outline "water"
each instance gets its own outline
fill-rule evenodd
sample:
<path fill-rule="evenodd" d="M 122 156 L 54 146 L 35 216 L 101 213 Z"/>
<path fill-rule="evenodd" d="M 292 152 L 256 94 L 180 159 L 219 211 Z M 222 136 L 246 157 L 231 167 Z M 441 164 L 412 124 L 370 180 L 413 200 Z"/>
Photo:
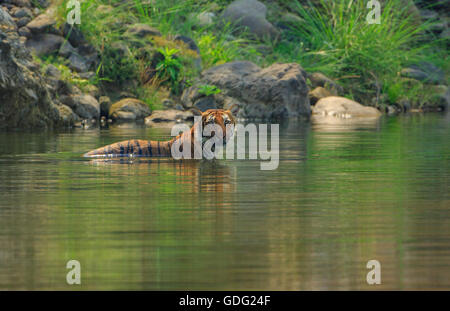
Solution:
<path fill-rule="evenodd" d="M 17 132 L 0 134 L 0 289 L 59 290 L 85 289 L 180 290 L 269 290 L 450 289 L 450 116 L 441 114 L 384 117 L 376 123 L 341 125 L 317 125 L 291 121 L 280 129 L 280 165 L 276 171 L 260 171 L 258 161 L 182 162 L 159 160 L 130 163 L 111 163 L 93 162 L 80 157 L 82 153 L 105 144 L 131 138 L 162 139 L 169 137 L 169 130 L 137 127 L 114 127 L 107 130 L 75 130 L 63 132 L 29 133 Z M 81 287 L 66 285 L 66 262 L 76 258 L 81 264 Z M 376 258 L 381 264 L 381 285 L 369 286 L 366 282 L 366 262 Z"/>

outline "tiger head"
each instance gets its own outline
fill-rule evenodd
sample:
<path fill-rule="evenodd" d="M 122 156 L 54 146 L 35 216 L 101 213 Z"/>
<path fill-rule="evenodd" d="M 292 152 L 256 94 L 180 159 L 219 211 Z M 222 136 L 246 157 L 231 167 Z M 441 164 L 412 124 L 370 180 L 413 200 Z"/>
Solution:
<path fill-rule="evenodd" d="M 208 130 L 209 125 L 215 126 L 219 126 L 221 130 L 223 137 L 223 141 L 226 145 L 227 140 L 231 138 L 233 135 L 236 122 L 235 118 L 230 110 L 218 109 L 210 109 L 203 112 L 201 116 L 202 128 L 202 142 L 204 142 L 215 135 L 214 127 L 209 127 L 210 131 L 212 128 L 212 130 L 209 134 Z M 232 132 L 227 134 L 227 130 Z"/>

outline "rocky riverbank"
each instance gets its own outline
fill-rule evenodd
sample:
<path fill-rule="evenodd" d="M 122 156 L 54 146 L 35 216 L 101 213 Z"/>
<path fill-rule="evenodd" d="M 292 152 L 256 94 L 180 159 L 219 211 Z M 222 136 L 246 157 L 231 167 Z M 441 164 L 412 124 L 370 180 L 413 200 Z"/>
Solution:
<path fill-rule="evenodd" d="M 115 122 L 143 122 L 151 126 L 162 123 L 169 123 L 191 120 L 195 112 L 192 108 L 201 110 L 239 106 L 238 117 L 256 119 L 278 119 L 303 116 L 324 115 L 340 118 L 354 118 L 363 115 L 378 116 L 378 111 L 390 113 L 409 111 L 441 111 L 447 109 L 450 99 L 447 76 L 444 70 L 427 61 L 414 63 L 398 72 L 398 79 L 415 87 L 419 83 L 420 87 L 431 95 L 420 105 L 405 97 L 391 95 L 390 89 L 382 94 L 383 87 L 375 77 L 374 94 L 363 103 L 371 107 L 367 109 L 360 104 L 347 98 L 353 89 L 321 73 L 304 69 L 301 64 L 292 61 L 271 63 L 236 60 L 220 55 L 219 60 L 209 60 L 219 52 L 208 48 L 214 45 L 214 40 L 207 41 L 209 35 L 203 35 L 199 41 L 183 34 L 164 34 L 156 27 L 132 20 L 109 25 L 117 28 L 120 35 L 106 44 L 99 44 L 83 32 L 83 28 L 69 26 L 62 18 L 56 5 L 62 3 L 49 1 L 8 0 L 0 2 L 0 129 L 70 126 L 89 124 L 106 125 Z M 253 44 L 247 47 L 254 49 L 255 61 L 273 58 L 274 48 L 269 44 L 283 44 L 291 30 L 292 21 L 302 23 L 297 16 L 273 2 L 269 6 L 256 0 L 237 0 L 223 7 L 205 6 L 205 10 L 192 17 L 200 27 L 231 23 L 246 31 Z M 434 26 L 435 33 L 444 40 L 448 40 L 448 18 L 440 7 L 430 10 L 414 6 L 419 19 L 443 21 Z M 89 8 L 104 16 L 113 13 L 117 6 L 100 4 Z M 282 16 L 275 14 L 277 8 L 284 12 Z M 230 40 L 241 34 L 234 32 Z"/>

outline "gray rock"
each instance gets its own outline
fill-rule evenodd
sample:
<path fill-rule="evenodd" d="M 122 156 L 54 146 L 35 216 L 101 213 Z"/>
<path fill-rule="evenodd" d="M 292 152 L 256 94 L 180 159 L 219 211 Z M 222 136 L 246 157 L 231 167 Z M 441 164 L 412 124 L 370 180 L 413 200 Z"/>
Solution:
<path fill-rule="evenodd" d="M 21 28 L 27 25 L 31 20 L 31 18 L 26 16 L 25 17 L 19 18 L 16 22 L 17 27 Z"/>
<path fill-rule="evenodd" d="M 217 66 L 202 72 L 200 79 L 196 85 L 185 90 L 181 99 L 184 106 L 188 108 L 194 106 L 196 102 L 205 96 L 198 92 L 198 85 L 214 85 L 220 89 L 221 93 L 213 95 L 218 109 L 233 104 L 237 104 L 241 107 L 237 116 L 245 118 L 258 118 L 262 119 L 286 117 L 291 117 L 301 115 L 310 115 L 311 110 L 308 97 L 308 89 L 305 78 L 306 74 L 300 65 L 294 63 L 288 64 L 275 64 L 263 70 L 251 62 L 242 62 L 238 61 Z"/>
<path fill-rule="evenodd" d="M 214 96 L 205 96 L 207 97 L 202 97 L 195 102 L 193 106 L 203 112 L 210 109 L 217 109 L 217 105 L 215 101 Z"/>
<path fill-rule="evenodd" d="M 72 97 L 72 103 L 69 102 L 69 105 L 76 114 L 82 118 L 87 119 L 98 119 L 100 116 L 100 105 L 98 101 L 91 95 L 82 94 L 80 95 L 76 95 Z"/>
<path fill-rule="evenodd" d="M 18 31 L 19 35 L 27 38 L 31 38 L 32 34 L 30 30 L 26 27 L 21 27 Z"/>
<path fill-rule="evenodd" d="M 27 40 L 26 45 L 28 49 L 35 53 L 39 56 L 48 55 L 57 52 L 60 48 L 64 41 L 64 38 L 60 36 L 52 34 L 40 34 L 32 37 L 31 39 Z"/>
<path fill-rule="evenodd" d="M 127 98 L 119 101 L 111 106 L 109 110 L 109 114 L 110 118 L 116 121 L 120 121 L 124 122 L 129 121 L 143 120 L 144 119 L 151 114 L 151 110 L 146 104 L 139 100 L 132 98 Z"/>
<path fill-rule="evenodd" d="M 138 37 L 143 38 L 147 36 L 161 36 L 161 34 L 159 30 L 150 26 L 146 24 L 136 24 L 132 25 L 127 29 L 126 34 L 131 35 L 137 36 Z"/>
<path fill-rule="evenodd" d="M 96 73 L 91 71 L 87 71 L 89 72 L 81 72 L 79 73 L 79 77 L 83 79 L 89 80 L 95 77 L 96 77 Z"/>
<path fill-rule="evenodd" d="M 17 6 L 15 10 L 14 8 L 12 11 L 12 16 L 14 16 L 16 18 L 29 17 L 31 21 L 31 18 L 33 18 L 33 14 L 31 10 L 29 8 L 23 7 L 19 8 Z"/>
<path fill-rule="evenodd" d="M 84 36 L 82 32 L 75 26 L 77 25 L 71 25 L 65 22 L 62 28 L 63 34 L 65 38 L 68 38 L 68 41 L 75 47 L 77 47 L 81 45 L 86 43 L 85 37 Z"/>
<path fill-rule="evenodd" d="M 60 119 L 60 123 L 63 123 L 61 124 L 67 126 L 71 126 L 73 125 L 81 119 L 75 114 L 71 108 L 65 105 L 59 105 L 57 106 L 59 113 Z"/>
<path fill-rule="evenodd" d="M 194 113 L 191 111 L 182 111 L 174 109 L 167 110 L 157 110 L 153 111 L 152 115 L 145 118 L 145 124 L 149 126 L 160 126 L 162 123 L 166 126 L 170 126 L 176 123 L 189 122 L 194 121 Z"/>
<path fill-rule="evenodd" d="M 58 53 L 60 55 L 63 57 L 67 58 L 74 53 L 77 53 L 77 50 L 71 45 L 69 41 L 65 41 L 61 46 Z"/>
<path fill-rule="evenodd" d="M 69 68 L 77 72 L 84 72 L 88 70 L 89 68 L 87 60 L 82 56 L 76 53 L 72 53 L 68 59 L 70 63 L 69 64 Z"/>
<path fill-rule="evenodd" d="M 27 24 L 27 26 L 32 32 L 36 33 L 40 33 L 45 31 L 51 27 L 51 26 L 55 25 L 56 21 L 51 17 L 46 14 L 41 14 Z"/>
<path fill-rule="evenodd" d="M 45 70 L 45 75 L 49 77 L 56 78 L 54 79 L 59 79 L 61 78 L 61 74 L 60 70 L 56 67 L 53 65 L 51 64 L 47 66 Z"/>
<path fill-rule="evenodd" d="M 55 104 L 51 99 L 49 91 L 44 80 L 40 74 L 40 68 L 33 63 L 28 49 L 26 49 L 19 39 L 16 26 L 11 16 L 0 6 L 0 118 L 0 129 L 25 128 L 48 127 L 56 126 L 59 119 L 59 112 Z"/>
<path fill-rule="evenodd" d="M 249 32 L 255 35 L 260 39 L 264 39 L 265 37 L 276 38 L 279 34 L 275 27 L 266 19 L 267 8 L 264 4 L 256 0 L 236 0 L 229 5 L 224 11 L 221 18 L 226 22 L 230 22 L 235 25 L 247 28 Z"/>

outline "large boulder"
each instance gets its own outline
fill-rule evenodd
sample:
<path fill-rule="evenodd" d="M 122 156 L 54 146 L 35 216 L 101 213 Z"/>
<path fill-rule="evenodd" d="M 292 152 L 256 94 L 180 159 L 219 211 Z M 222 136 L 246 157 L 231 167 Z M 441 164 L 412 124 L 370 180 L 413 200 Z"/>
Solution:
<path fill-rule="evenodd" d="M 247 29 L 252 34 L 256 35 L 259 39 L 270 38 L 276 38 L 279 34 L 276 28 L 266 19 L 267 9 L 264 4 L 256 0 L 236 0 L 229 5 L 224 11 L 222 15 L 223 22 L 229 22 L 236 26 L 239 26 Z"/>
<path fill-rule="evenodd" d="M 214 96 L 217 107 L 227 109 L 236 103 L 240 108 L 237 117 L 266 119 L 304 115 L 310 115 L 311 110 L 308 95 L 308 89 L 305 78 L 307 73 L 297 63 L 283 64 L 275 64 L 267 68 L 263 69 L 250 62 L 244 61 L 237 61 L 213 67 L 203 72 L 197 84 L 185 90 L 182 96 L 182 104 L 187 108 L 196 106 L 207 97 Z M 199 85 L 212 85 L 220 89 L 220 94 L 206 95 L 199 92 Z"/>
<path fill-rule="evenodd" d="M 49 96 L 49 92 L 44 81 L 39 72 L 39 66 L 33 64 L 31 56 L 28 51 L 20 41 L 16 26 L 11 17 L 4 9 L 0 7 L 0 129 L 11 128 L 22 128 L 51 127 L 55 125 L 60 121 L 58 109 Z"/>
<path fill-rule="evenodd" d="M 320 99 L 313 108 L 313 115 L 325 117 L 329 117 L 345 119 L 358 118 L 377 118 L 381 116 L 381 112 L 374 107 L 370 107 L 364 106 L 352 100 L 343 97 L 333 96 Z"/>
<path fill-rule="evenodd" d="M 110 118 L 116 121 L 126 122 L 129 121 L 143 120 L 152 113 L 148 105 L 139 100 L 132 98 L 125 98 L 116 103 L 111 106 L 109 110 L 109 114 Z"/>

